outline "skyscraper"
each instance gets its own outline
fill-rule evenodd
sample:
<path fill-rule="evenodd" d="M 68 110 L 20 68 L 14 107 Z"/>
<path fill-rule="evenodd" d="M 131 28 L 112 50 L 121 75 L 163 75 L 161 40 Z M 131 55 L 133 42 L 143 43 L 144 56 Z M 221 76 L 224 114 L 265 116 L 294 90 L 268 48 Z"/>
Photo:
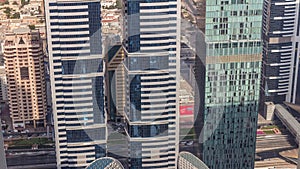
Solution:
<path fill-rule="evenodd" d="M 195 108 L 196 116 L 195 128 L 199 138 L 200 146 L 200 154 L 203 162 L 211 169 L 234 169 L 238 168 L 249 169 L 254 168 L 256 129 L 259 95 L 261 63 L 261 32 L 262 10 L 262 0 L 219 0 L 217 1 L 207 0 L 200 5 L 200 10 L 205 11 L 205 20 L 200 20 L 206 23 L 199 23 L 202 33 L 198 35 L 197 46 L 196 70 L 195 71 L 198 89 L 195 102 L 199 102 Z M 200 26 L 206 25 L 204 29 Z"/>
<path fill-rule="evenodd" d="M 100 0 L 82 1 L 70 1 L 46 0 L 45 5 L 48 46 L 49 57 L 51 86 L 56 148 L 57 168 L 81 168 L 85 167 L 94 160 L 106 156 L 106 139 L 107 141 L 106 117 L 104 107 L 104 79 L 102 49 L 101 24 L 100 14 L 101 14 Z"/>
<path fill-rule="evenodd" d="M 173 168 L 177 168 L 177 163 L 179 130 L 178 126 L 179 122 L 177 91 L 179 83 L 180 45 L 179 39 L 180 33 L 180 12 L 181 6 L 180 1 L 174 0 L 150 0 L 144 1 L 126 0 L 122 3 L 125 5 L 124 10 L 124 23 L 123 34 L 126 56 L 124 63 L 125 69 L 125 93 L 126 97 L 125 104 L 125 129 L 128 136 L 129 160 L 129 164 L 131 169 Z"/>
<path fill-rule="evenodd" d="M 298 71 L 299 53 L 298 44 L 299 46 L 299 3 L 295 0 L 290 1 L 278 0 L 274 1 L 268 0 L 264 0 L 263 13 L 263 20 L 262 31 L 263 49 L 262 76 L 261 91 L 261 104 L 271 101 L 275 103 L 281 103 L 285 101 L 295 103 Z"/>
<path fill-rule="evenodd" d="M 25 127 L 29 125 L 34 127 L 46 125 L 46 114 L 47 106 L 46 104 L 44 68 L 44 59 L 43 46 L 39 31 L 32 31 L 28 28 L 19 28 L 5 35 L 4 48 L 4 53 L 7 84 L 10 115 L 11 119 L 12 117 L 13 128 L 20 127 Z"/>

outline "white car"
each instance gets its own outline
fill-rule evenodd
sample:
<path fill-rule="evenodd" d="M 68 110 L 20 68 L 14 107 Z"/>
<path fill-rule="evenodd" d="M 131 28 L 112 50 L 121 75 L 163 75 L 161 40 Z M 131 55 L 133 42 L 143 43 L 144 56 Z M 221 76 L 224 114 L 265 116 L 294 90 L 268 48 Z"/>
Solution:
<path fill-rule="evenodd" d="M 193 145 L 193 141 L 189 141 L 185 144 L 188 146 L 189 146 Z"/>

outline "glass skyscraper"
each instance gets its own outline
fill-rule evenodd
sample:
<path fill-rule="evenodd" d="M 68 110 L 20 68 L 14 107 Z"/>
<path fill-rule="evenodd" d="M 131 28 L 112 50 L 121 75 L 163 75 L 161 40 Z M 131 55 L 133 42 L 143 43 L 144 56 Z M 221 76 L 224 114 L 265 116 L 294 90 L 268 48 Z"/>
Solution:
<path fill-rule="evenodd" d="M 75 1 L 45 0 L 46 15 L 46 19 L 49 59 L 51 83 L 53 112 L 55 133 L 57 168 L 83 168 L 96 159 L 106 156 L 106 146 L 107 134 L 104 106 L 104 80 L 102 52 L 101 31 L 101 20 L 100 16 L 101 12 L 100 0 L 82 1 Z"/>
<path fill-rule="evenodd" d="M 124 21 L 123 34 L 125 50 L 127 54 L 124 62 L 125 72 L 125 96 L 126 96 L 124 117 L 126 126 L 125 130 L 128 136 L 129 162 L 130 169 L 148 169 L 159 168 L 163 169 L 170 168 L 174 169 L 177 168 L 178 144 L 179 133 L 178 129 L 179 119 L 177 94 L 177 90 L 179 83 L 179 64 L 180 44 L 179 40 L 180 30 L 180 10 L 181 8 L 179 0 L 124 0 Z"/>
<path fill-rule="evenodd" d="M 200 154 L 203 162 L 211 169 L 238 169 L 236 168 L 250 169 L 254 168 L 255 143 L 256 135 L 256 128 L 259 100 L 261 61 L 261 34 L 262 8 L 263 0 L 207 0 L 199 10 L 205 10 L 205 28 L 201 29 L 203 34 L 198 35 L 196 66 L 195 72 L 197 81 L 198 91 L 196 94 L 195 106 L 196 116 L 195 128 L 199 138 L 200 146 Z"/>

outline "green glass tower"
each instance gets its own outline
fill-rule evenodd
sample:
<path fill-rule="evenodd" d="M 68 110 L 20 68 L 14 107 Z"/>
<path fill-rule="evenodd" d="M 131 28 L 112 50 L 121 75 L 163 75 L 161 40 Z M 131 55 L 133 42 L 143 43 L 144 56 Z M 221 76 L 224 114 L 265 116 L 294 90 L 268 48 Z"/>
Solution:
<path fill-rule="evenodd" d="M 200 145 L 200 154 L 202 159 L 210 169 L 254 169 L 255 144 L 257 120 L 259 101 L 261 63 L 261 38 L 262 10 L 263 0 L 206 0 L 206 3 L 202 3 L 199 10 L 205 10 L 205 20 L 201 20 L 198 24 L 203 34 L 198 35 L 198 47 L 195 72 L 199 91 L 195 94 L 198 101 L 195 108 L 197 115 L 195 126 L 199 139 Z M 201 28 L 201 24 L 206 26 Z"/>

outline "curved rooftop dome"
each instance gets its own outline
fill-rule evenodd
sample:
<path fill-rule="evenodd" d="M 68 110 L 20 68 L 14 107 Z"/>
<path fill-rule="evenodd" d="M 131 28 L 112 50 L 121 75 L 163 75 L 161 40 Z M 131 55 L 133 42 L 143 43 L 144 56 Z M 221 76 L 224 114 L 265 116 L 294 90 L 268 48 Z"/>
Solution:
<path fill-rule="evenodd" d="M 178 168 L 181 169 L 209 169 L 201 160 L 194 155 L 188 152 L 187 152 L 184 151 L 179 153 L 178 164 Z"/>
<path fill-rule="evenodd" d="M 109 157 L 105 157 L 97 159 L 96 160 L 92 162 L 89 166 L 86 167 L 86 169 L 124 169 L 123 165 L 117 160 L 113 158 Z"/>

